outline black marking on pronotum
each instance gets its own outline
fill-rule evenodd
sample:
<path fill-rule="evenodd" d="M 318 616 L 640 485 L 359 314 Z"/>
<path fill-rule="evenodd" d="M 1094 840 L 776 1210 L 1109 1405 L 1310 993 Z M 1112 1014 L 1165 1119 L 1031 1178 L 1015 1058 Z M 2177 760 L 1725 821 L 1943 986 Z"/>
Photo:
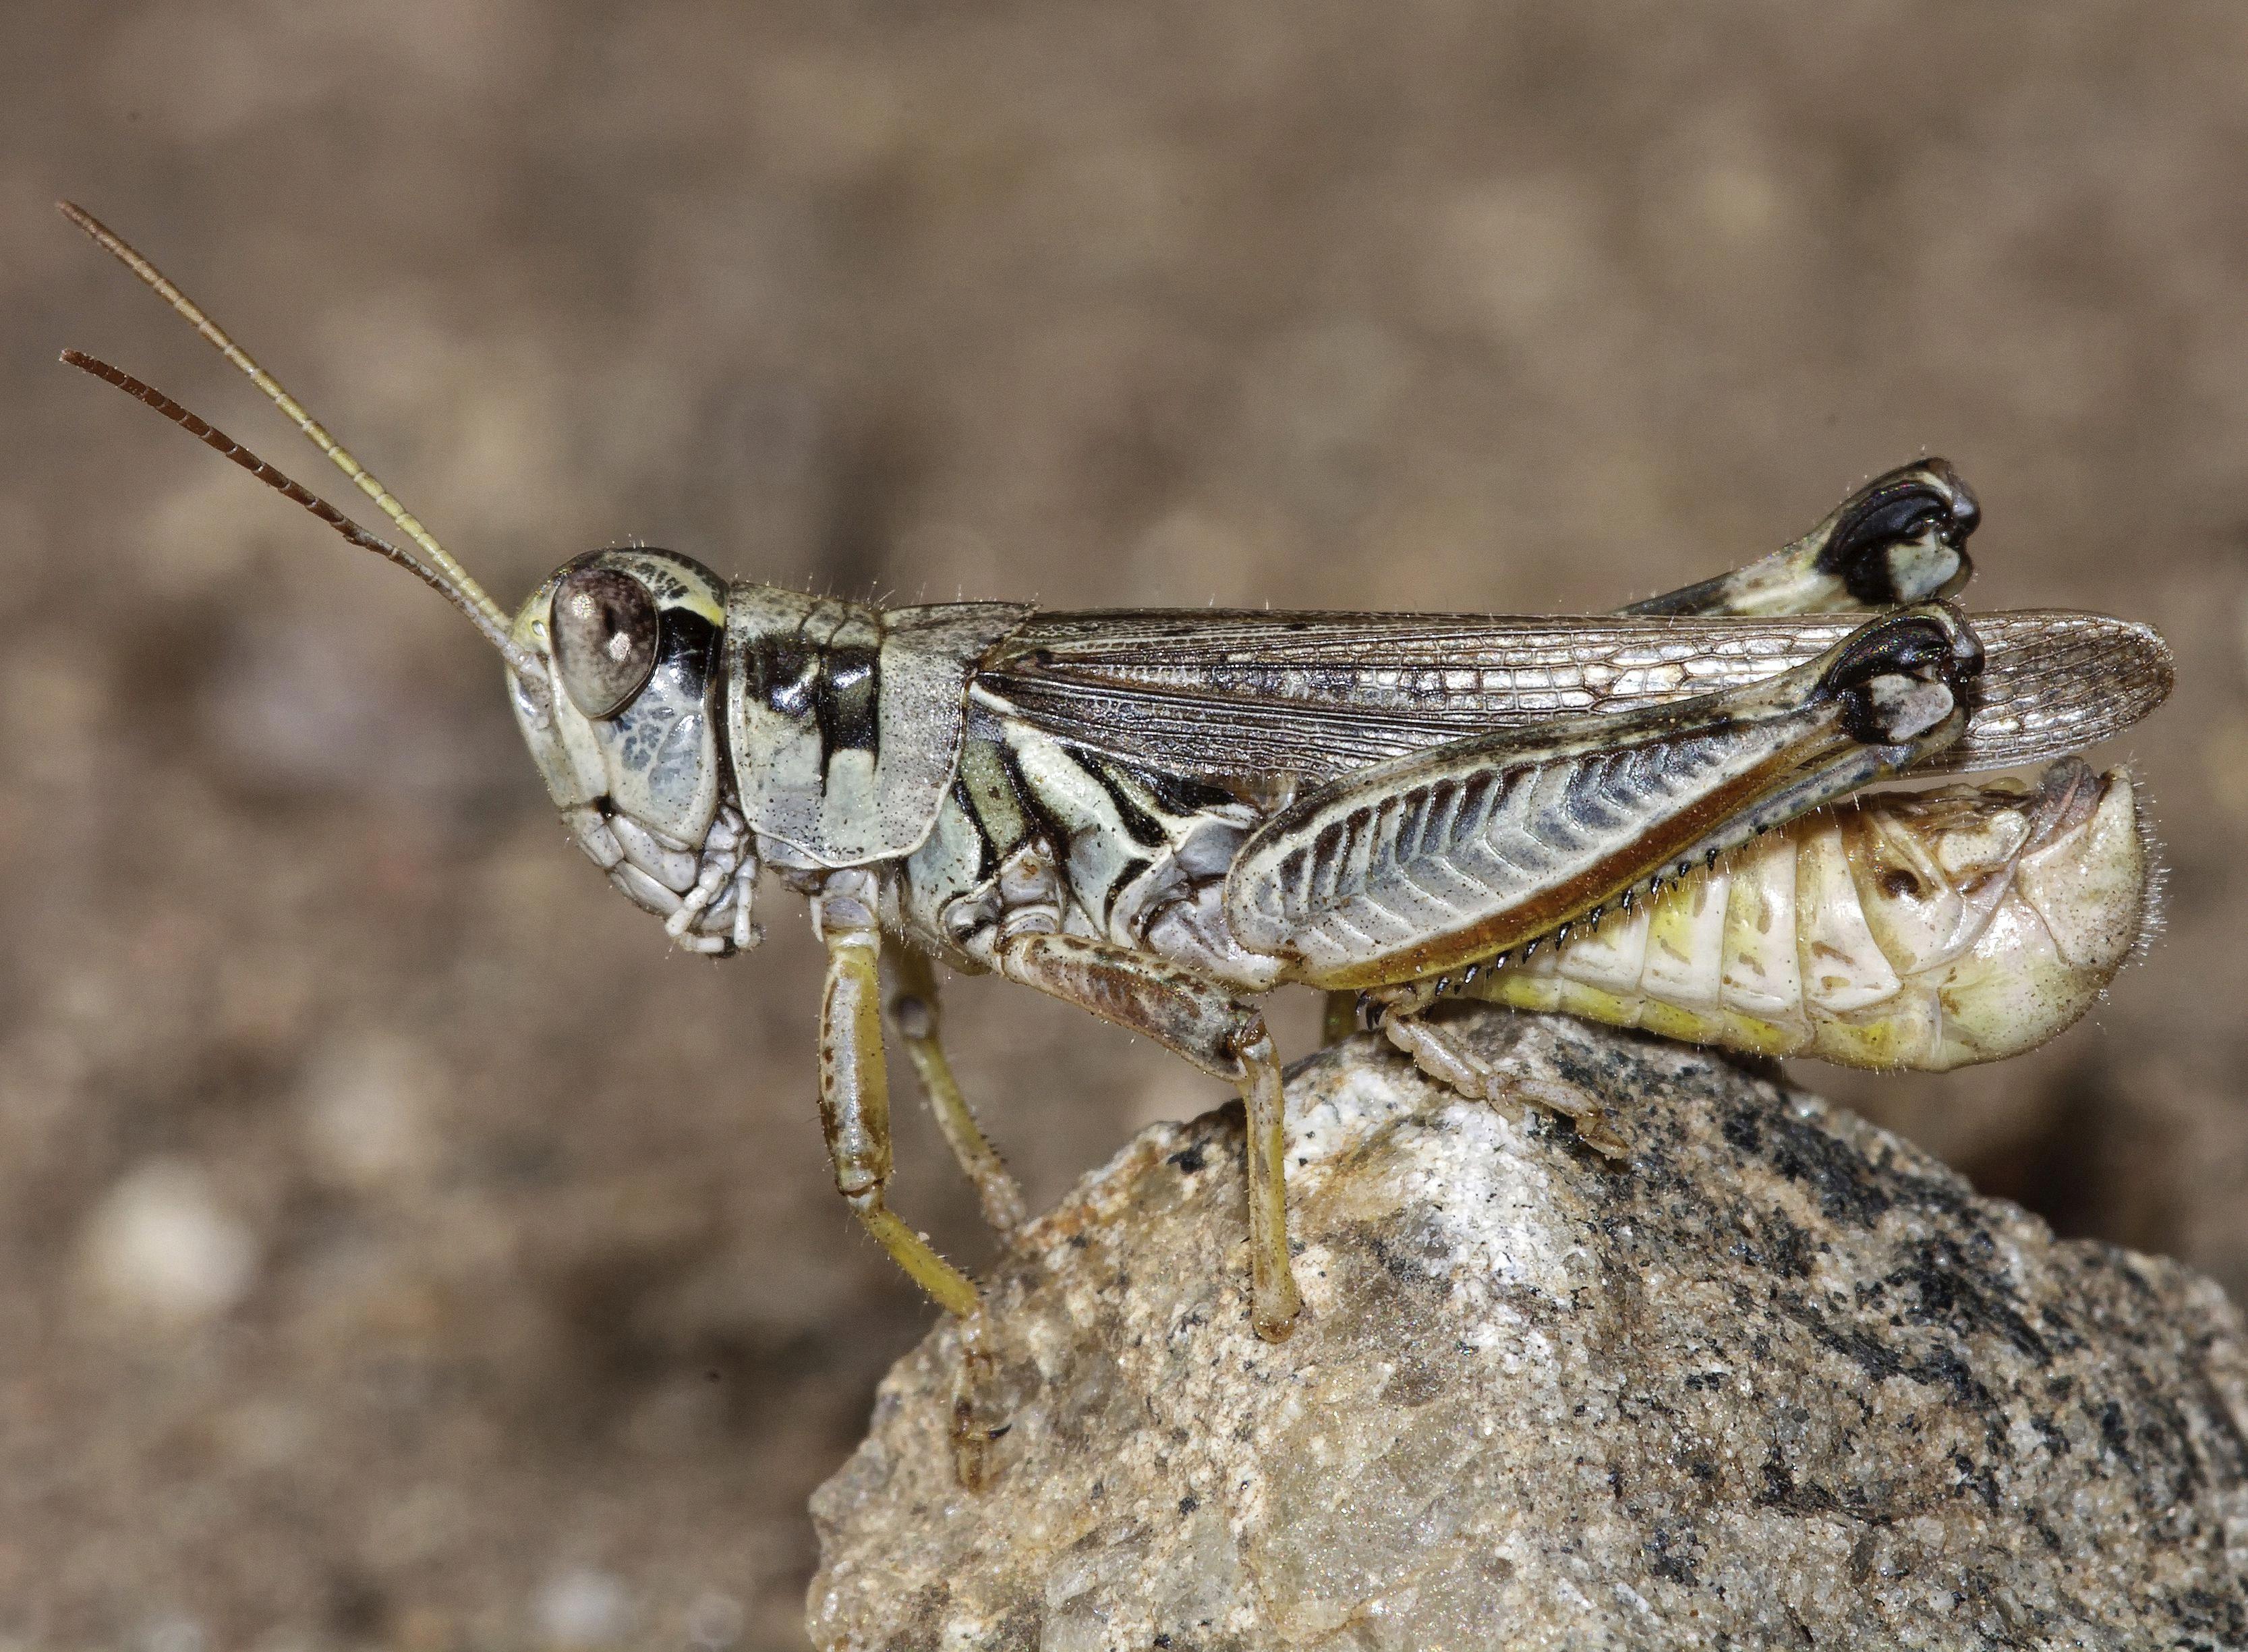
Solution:
<path fill-rule="evenodd" d="M 844 750 L 866 751 L 880 759 L 879 714 L 880 686 L 879 648 L 846 644 L 828 646 L 819 651 L 819 668 L 812 695 L 823 753 L 829 756 Z"/>
<path fill-rule="evenodd" d="M 811 648 L 794 638 L 759 637 L 750 650 L 749 689 L 774 712 L 792 719 L 800 719 L 812 713 L 818 669 L 817 657 Z"/>

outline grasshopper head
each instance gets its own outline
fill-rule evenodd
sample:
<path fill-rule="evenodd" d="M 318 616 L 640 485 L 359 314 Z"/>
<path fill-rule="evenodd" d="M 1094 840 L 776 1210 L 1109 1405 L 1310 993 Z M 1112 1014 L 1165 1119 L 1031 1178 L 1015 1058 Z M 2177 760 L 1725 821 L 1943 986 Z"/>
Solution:
<path fill-rule="evenodd" d="M 405 546 L 383 539 L 160 391 L 114 367 L 72 350 L 62 360 L 134 396 L 362 548 L 408 570 L 456 607 L 504 660 L 518 724 L 572 836 L 630 899 L 661 916 L 673 937 L 696 951 L 723 954 L 754 943 L 749 908 L 757 869 L 754 838 L 738 807 L 726 801 L 719 726 L 720 641 L 726 623 L 727 588 L 709 569 L 668 552 L 635 548 L 595 551 L 564 565 L 534 593 L 512 621 L 422 524 L 267 372 L 152 264 L 82 209 L 61 202 L 63 214 L 119 260 L 244 373 L 408 538 Z"/>
<path fill-rule="evenodd" d="M 721 654 L 726 585 L 703 566 L 667 551 L 633 548 L 597 551 L 570 560 L 542 584 L 517 612 L 510 632 L 510 691 L 518 725 L 572 839 L 634 903 L 664 918 L 674 937 L 695 950 L 722 953 L 752 942 L 748 901 L 756 870 L 752 842 L 737 811 L 725 805 L 720 727 Z"/>

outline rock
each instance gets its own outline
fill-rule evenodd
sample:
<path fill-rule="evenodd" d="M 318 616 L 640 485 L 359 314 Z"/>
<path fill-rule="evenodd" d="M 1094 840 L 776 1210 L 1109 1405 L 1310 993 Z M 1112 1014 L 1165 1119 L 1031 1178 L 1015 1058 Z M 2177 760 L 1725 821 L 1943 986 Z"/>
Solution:
<path fill-rule="evenodd" d="M 1459 1100 L 1368 1037 L 1319 1053 L 1291 1076 L 1292 1210 L 1307 1312 L 1287 1344 L 1263 1345 L 1249 1330 L 1239 1107 L 1149 1130 L 1024 1233 L 991 1284 L 999 1322 L 997 1481 L 980 1496 L 956 1484 L 946 1433 L 957 1346 L 946 1323 L 881 1385 L 868 1439 L 812 1502 L 823 1553 L 808 1612 L 817 1645 L 888 1652 L 1320 1648 L 1429 1652 L 1463 1648 L 2242 1646 L 2248 1643 L 2248 1369 L 2239 1316 L 2216 1286 L 2170 1262 L 2070 1241 L 1850 1114 L 1696 1052 L 1563 1021 L 1470 1009 L 1450 1026 L 1515 1073 L 1589 1092 L 1632 1137 L 1628 1159 L 1607 1162 L 1544 1118 Z"/>

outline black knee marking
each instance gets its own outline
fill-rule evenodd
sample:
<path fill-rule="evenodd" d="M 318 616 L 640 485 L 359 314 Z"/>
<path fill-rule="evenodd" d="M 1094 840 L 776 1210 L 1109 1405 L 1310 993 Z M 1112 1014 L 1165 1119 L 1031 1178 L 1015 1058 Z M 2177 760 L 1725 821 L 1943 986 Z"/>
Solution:
<path fill-rule="evenodd" d="M 1870 622 L 1846 643 L 1821 680 L 1821 689 L 1842 700 L 1844 727 L 1852 738 L 1870 745 L 1896 744 L 1915 738 L 1942 723 L 1965 698 L 1965 683 L 1983 670 L 1984 650 L 1964 619 L 1946 605 L 1930 604 Z"/>
<path fill-rule="evenodd" d="M 1974 496 L 1945 460 L 1933 459 L 1898 469 L 1875 479 L 1844 506 L 1814 564 L 1819 572 L 1840 579 L 1854 600 L 1867 607 L 1895 607 L 1948 594 L 1965 583 L 1973 570 L 1964 545 L 1980 523 L 1980 507 Z"/>

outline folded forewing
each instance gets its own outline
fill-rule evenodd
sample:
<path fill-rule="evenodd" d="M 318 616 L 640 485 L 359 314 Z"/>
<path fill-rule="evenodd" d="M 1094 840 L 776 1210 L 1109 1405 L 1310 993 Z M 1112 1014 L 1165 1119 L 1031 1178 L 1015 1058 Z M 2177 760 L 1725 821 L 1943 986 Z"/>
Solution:
<path fill-rule="evenodd" d="M 1326 778 L 1479 732 L 1531 727 L 1556 716 L 1610 715 L 1764 681 L 1820 655 L 1863 621 L 1849 615 L 1762 619 L 1540 618 L 1168 611 L 1040 615 L 1024 627 L 977 673 L 983 691 L 1056 736 L 1170 771 L 1224 778 Z M 2102 615 L 2052 609 L 1973 616 L 1989 661 L 1974 685 L 1967 734 L 1925 767 L 1955 773 L 2015 766 L 2078 751 L 2126 730 L 2160 704 L 2171 685 L 2170 654 L 2152 627 Z"/>

